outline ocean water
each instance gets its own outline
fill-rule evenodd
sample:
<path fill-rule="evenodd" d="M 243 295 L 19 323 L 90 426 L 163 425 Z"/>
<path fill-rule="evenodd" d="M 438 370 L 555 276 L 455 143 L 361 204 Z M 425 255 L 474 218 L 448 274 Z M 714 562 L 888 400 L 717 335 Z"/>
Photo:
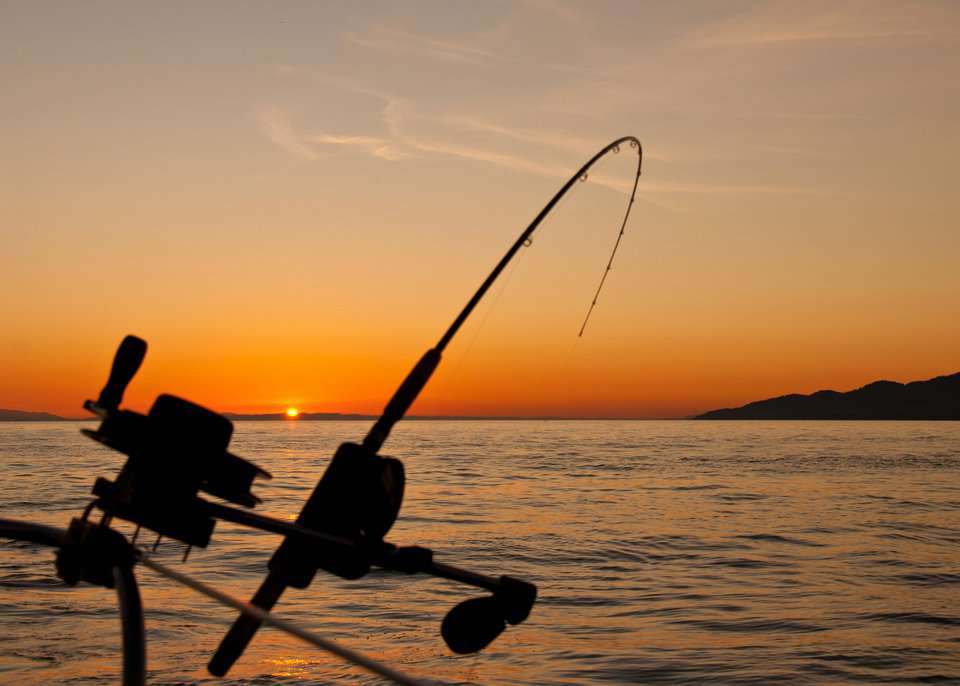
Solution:
<path fill-rule="evenodd" d="M 481 655 L 455 657 L 442 643 L 438 627 L 448 608 L 478 592 L 440 580 L 377 571 L 352 583 L 321 573 L 307 591 L 288 590 L 277 610 L 302 624 L 409 673 L 445 684 L 960 684 L 960 423 L 913 422 L 423 421 L 401 423 L 383 452 L 403 459 L 408 474 L 407 500 L 390 540 L 432 547 L 438 560 L 493 574 L 510 574 L 536 582 L 541 595 L 527 623 L 509 629 Z M 119 624 L 112 590 L 65 586 L 55 577 L 52 551 L 0 540 L 0 684 L 116 684 L 120 671 Z M 204 666 L 235 614 L 143 568 L 138 573 L 147 614 L 149 680 L 162 684 L 374 684 L 382 681 L 272 629 L 262 630 L 227 680 L 210 678 Z M 79 435 L 80 423 L 27 424 L 0 423 L 0 517 L 25 517 L 62 527 L 85 506 L 95 476 L 115 474 L 123 458 Z M 339 442 L 363 438 L 366 422 L 238 422 L 232 450 L 272 471 L 274 479 L 259 486 L 263 512 L 294 518 Z M 194 551 L 184 565 L 179 543 L 162 544 L 157 555 L 180 569 L 246 599 L 258 585 L 278 537 L 220 523 L 210 548 Z"/>

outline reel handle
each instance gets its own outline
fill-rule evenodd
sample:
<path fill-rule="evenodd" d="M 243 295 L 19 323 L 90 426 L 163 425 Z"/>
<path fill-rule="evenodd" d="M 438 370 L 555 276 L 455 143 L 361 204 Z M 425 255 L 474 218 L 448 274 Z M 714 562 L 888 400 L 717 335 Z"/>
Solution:
<path fill-rule="evenodd" d="M 121 402 L 126 388 L 140 367 L 145 356 L 148 344 L 141 338 L 128 334 L 122 341 L 117 350 L 113 361 L 109 377 L 97 400 L 96 405 L 103 409 L 110 410 L 116 410 Z"/>

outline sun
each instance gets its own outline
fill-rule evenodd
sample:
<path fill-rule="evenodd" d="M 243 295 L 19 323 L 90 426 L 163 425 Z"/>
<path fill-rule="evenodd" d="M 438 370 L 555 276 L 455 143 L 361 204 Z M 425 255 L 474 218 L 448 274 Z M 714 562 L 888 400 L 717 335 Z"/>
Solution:
<path fill-rule="evenodd" d="M 297 418 L 300 414 L 300 412 L 297 408 L 291 407 L 286 410 L 285 414 L 289 418 Z"/>

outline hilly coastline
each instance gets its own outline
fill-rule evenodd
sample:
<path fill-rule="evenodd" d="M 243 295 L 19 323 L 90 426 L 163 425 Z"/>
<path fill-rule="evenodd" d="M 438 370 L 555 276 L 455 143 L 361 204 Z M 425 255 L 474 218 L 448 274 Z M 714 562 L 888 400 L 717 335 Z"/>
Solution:
<path fill-rule="evenodd" d="M 64 421 L 64 418 L 53 414 L 42 412 L 35 412 L 6 409 L 0 409 L 0 421 Z"/>
<path fill-rule="evenodd" d="M 718 409 L 697 416 L 692 419 L 787 419 L 884 420 L 960 420 L 960 373 L 905 384 L 884 380 L 878 381 L 848 392 L 824 390 L 808 395 L 794 394 L 753 402 L 738 408 Z"/>

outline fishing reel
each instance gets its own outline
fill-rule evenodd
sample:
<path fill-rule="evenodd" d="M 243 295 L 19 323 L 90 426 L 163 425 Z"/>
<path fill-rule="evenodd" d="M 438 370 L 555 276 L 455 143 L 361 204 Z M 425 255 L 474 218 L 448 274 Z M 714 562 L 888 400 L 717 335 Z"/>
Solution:
<path fill-rule="evenodd" d="M 251 491 L 254 479 L 271 477 L 267 472 L 227 450 L 233 431 L 232 423 L 222 415 L 173 395 L 159 395 L 147 415 L 119 408 L 126 388 L 138 370 L 146 354 L 147 342 L 134 336 L 126 336 L 118 347 L 107 382 L 96 401 L 85 401 L 84 407 L 103 420 L 97 430 L 82 429 L 85 435 L 127 456 L 127 460 L 114 481 L 101 477 L 96 480 L 92 492 L 97 498 L 91 505 L 103 511 L 106 518 L 117 517 L 154 531 L 158 534 L 194 546 L 207 547 L 216 523 L 207 502 L 198 496 L 200 491 L 250 509 L 261 501 Z"/>
<path fill-rule="evenodd" d="M 403 464 L 395 458 L 379 456 L 356 443 L 343 443 L 338 449 L 297 519 L 297 524 L 310 529 L 322 531 L 351 540 L 357 547 L 346 556 L 342 546 L 309 544 L 293 538 L 286 538 L 269 561 L 268 568 L 285 579 L 287 585 L 302 589 L 309 586 L 318 570 L 322 569 L 346 579 L 358 579 L 369 571 L 372 560 L 378 557 L 383 548 L 383 538 L 396 520 L 403 500 L 405 477 Z"/>

